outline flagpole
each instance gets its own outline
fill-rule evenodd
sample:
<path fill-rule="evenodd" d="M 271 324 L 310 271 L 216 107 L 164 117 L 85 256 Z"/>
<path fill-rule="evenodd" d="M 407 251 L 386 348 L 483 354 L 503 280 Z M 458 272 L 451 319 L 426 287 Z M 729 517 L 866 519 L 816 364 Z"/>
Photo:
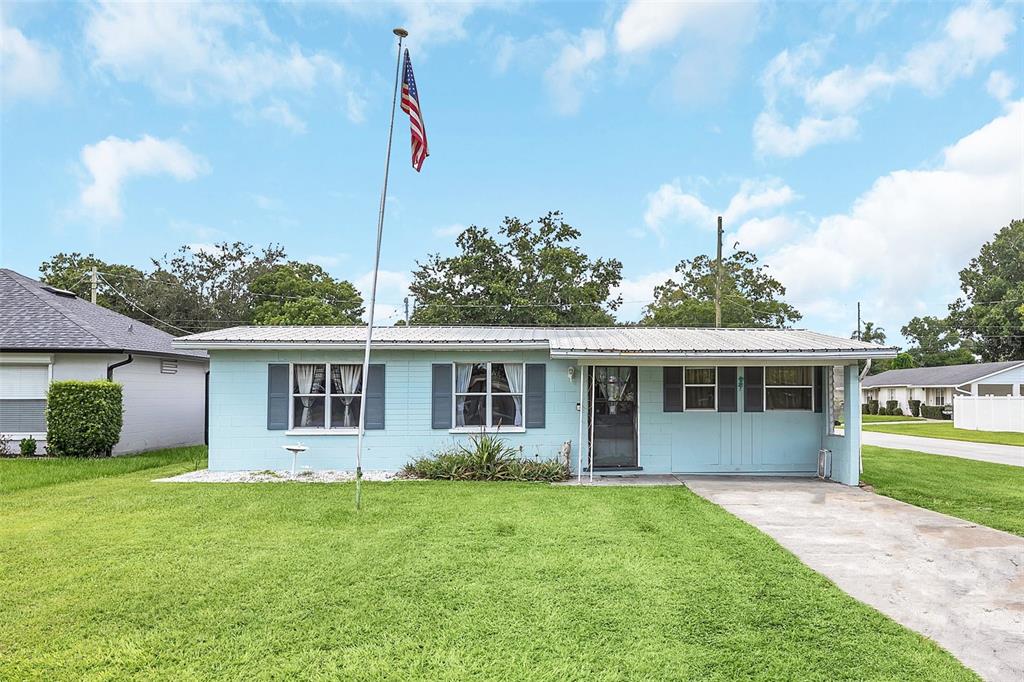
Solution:
<path fill-rule="evenodd" d="M 358 511 L 361 507 L 362 453 L 365 428 L 366 397 L 375 309 L 375 305 L 387 191 L 397 95 L 401 67 L 402 43 L 408 32 L 400 27 L 392 30 L 398 39 L 396 70 L 386 155 L 384 178 L 381 195 L 376 236 L 376 247 L 368 314 L 368 324 L 363 358 L 361 400 L 359 416 L 356 457 L 356 483 L 355 506 Z"/>

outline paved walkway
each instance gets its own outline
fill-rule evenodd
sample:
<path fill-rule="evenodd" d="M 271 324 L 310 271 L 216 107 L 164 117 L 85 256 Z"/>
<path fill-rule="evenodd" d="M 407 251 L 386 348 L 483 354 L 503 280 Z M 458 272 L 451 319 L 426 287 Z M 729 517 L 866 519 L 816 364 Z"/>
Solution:
<path fill-rule="evenodd" d="M 862 444 L 916 451 L 1019 466 L 1024 466 L 1024 447 L 1007 445 L 988 444 L 895 434 L 862 430 Z"/>
<path fill-rule="evenodd" d="M 806 564 L 826 576 L 846 592 L 915 631 L 930 637 L 987 680 L 1020 682 L 1024 677 L 1024 538 L 939 514 L 858 489 L 810 479 L 800 479 L 680 476 L 689 488 L 773 537 Z"/>

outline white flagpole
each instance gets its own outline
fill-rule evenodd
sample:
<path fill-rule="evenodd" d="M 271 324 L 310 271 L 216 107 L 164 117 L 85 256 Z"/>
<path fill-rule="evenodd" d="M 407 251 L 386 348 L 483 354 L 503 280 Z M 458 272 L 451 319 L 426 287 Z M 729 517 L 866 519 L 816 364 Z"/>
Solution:
<path fill-rule="evenodd" d="M 368 324 L 363 358 L 361 402 L 359 414 L 356 456 L 356 484 L 355 505 L 357 510 L 361 508 L 362 454 L 365 426 L 366 396 L 374 319 L 375 305 L 386 201 L 396 104 L 402 57 L 402 41 L 409 33 L 402 28 L 396 28 L 392 31 L 399 38 L 397 61 L 385 165 L 385 170 L 380 203 L 376 239 L 376 247 L 368 314 Z"/>

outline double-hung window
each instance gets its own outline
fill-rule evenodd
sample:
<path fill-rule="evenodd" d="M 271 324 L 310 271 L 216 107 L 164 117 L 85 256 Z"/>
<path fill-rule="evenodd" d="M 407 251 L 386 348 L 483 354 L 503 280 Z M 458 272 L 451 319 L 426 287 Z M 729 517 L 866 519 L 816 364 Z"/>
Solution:
<path fill-rule="evenodd" d="M 0 434 L 38 434 L 47 432 L 45 414 L 48 388 L 50 381 L 50 365 L 44 364 L 0 363 Z"/>
<path fill-rule="evenodd" d="M 813 385 L 813 367 L 765 367 L 765 410 L 774 410 L 812 411 L 814 406 Z"/>
<path fill-rule="evenodd" d="M 453 394 L 454 428 L 461 429 L 513 427 L 522 428 L 524 424 L 524 403 L 525 367 L 523 363 L 480 362 L 476 363 L 454 363 L 453 368 Z"/>
<path fill-rule="evenodd" d="M 686 367 L 684 371 L 684 410 L 688 411 L 699 410 L 713 411 L 717 409 L 716 391 L 717 379 L 717 367 Z"/>
<path fill-rule="evenodd" d="M 297 363 L 292 366 L 291 388 L 292 396 L 292 412 L 290 424 L 293 429 L 333 429 L 338 430 L 357 429 L 361 407 L 362 377 L 362 366 L 357 364 L 319 363 Z"/>

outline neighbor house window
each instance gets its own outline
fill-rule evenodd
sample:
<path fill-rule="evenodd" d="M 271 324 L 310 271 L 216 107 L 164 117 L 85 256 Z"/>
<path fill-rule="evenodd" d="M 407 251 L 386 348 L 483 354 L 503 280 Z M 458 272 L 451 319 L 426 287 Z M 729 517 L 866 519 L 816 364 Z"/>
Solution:
<path fill-rule="evenodd" d="M 896 398 L 896 392 L 894 388 L 889 388 L 888 391 L 889 400 L 895 400 Z"/>
<path fill-rule="evenodd" d="M 292 413 L 291 424 L 293 429 L 352 429 L 358 427 L 361 406 L 362 376 L 362 365 L 329 363 L 303 364 L 293 364 L 292 373 Z"/>
<path fill-rule="evenodd" d="M 50 376 L 50 367 L 46 364 L 28 364 L 13 363 L 0 365 L 0 434 L 46 433 L 45 409 Z"/>
<path fill-rule="evenodd" d="M 717 367 L 686 367 L 684 371 L 684 410 L 688 411 L 695 410 L 706 410 L 713 411 L 717 408 L 716 401 Z"/>
<path fill-rule="evenodd" d="M 813 367 L 765 367 L 765 410 L 788 410 L 809 411 L 813 410 Z"/>
<path fill-rule="evenodd" d="M 522 427 L 524 423 L 524 391 L 525 365 L 520 363 L 480 362 L 476 363 L 455 363 L 453 369 L 453 403 L 455 428 L 474 428 Z"/>
<path fill-rule="evenodd" d="M 945 401 L 944 400 L 944 392 L 938 389 L 935 394 L 934 401 L 934 406 L 943 406 Z"/>

